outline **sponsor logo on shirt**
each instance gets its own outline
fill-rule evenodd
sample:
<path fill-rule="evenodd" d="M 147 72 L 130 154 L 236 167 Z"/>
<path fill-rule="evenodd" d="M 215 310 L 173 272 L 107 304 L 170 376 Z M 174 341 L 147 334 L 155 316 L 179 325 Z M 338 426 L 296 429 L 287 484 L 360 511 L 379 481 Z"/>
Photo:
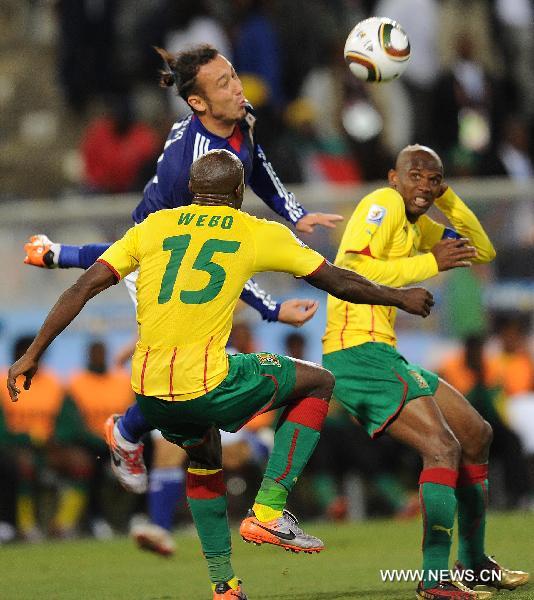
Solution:
<path fill-rule="evenodd" d="M 384 218 L 387 210 L 383 207 L 376 204 L 372 204 L 370 208 L 365 222 L 372 224 L 380 225 Z"/>

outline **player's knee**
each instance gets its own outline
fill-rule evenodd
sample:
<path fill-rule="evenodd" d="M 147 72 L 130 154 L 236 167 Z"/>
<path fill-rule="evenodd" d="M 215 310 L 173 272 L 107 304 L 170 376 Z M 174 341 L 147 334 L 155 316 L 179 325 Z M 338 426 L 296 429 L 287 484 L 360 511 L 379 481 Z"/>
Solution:
<path fill-rule="evenodd" d="M 462 449 L 459 442 L 453 433 L 449 429 L 444 429 L 435 435 L 429 437 L 429 444 L 428 453 L 425 459 L 429 460 L 436 466 L 443 466 L 456 469 L 461 459 Z"/>
<path fill-rule="evenodd" d="M 331 399 L 335 384 L 335 378 L 333 374 L 328 370 L 322 367 L 317 366 L 317 374 L 316 389 L 313 395 L 319 398 L 324 399 L 327 403 Z"/>
<path fill-rule="evenodd" d="M 491 425 L 486 421 L 480 418 L 480 420 L 473 429 L 468 442 L 464 443 L 462 448 L 464 456 L 476 463 L 488 461 L 489 450 L 493 437 L 493 431 Z"/>

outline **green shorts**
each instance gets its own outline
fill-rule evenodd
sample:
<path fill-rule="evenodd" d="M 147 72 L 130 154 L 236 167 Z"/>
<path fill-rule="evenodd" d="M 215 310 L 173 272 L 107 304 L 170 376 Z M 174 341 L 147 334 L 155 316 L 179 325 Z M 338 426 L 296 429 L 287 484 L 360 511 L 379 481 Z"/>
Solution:
<path fill-rule="evenodd" d="M 229 372 L 226 378 L 215 388 L 203 396 L 184 401 L 169 401 L 137 394 L 136 398 L 143 414 L 147 420 L 154 428 L 159 429 L 166 439 L 178 445 L 185 447 L 201 443 L 208 430 L 213 426 L 228 432 L 235 432 L 257 415 L 285 405 L 295 386 L 296 376 L 295 362 L 290 358 L 276 354 L 262 353 L 229 355 Z"/>
<path fill-rule="evenodd" d="M 371 342 L 323 355 L 323 366 L 335 375 L 336 381 L 334 396 L 366 429 L 371 437 L 377 437 L 393 422 L 403 408 L 409 401 L 422 396 L 432 396 L 438 387 L 439 379 L 437 375 L 417 365 L 411 364 L 390 345 Z"/>

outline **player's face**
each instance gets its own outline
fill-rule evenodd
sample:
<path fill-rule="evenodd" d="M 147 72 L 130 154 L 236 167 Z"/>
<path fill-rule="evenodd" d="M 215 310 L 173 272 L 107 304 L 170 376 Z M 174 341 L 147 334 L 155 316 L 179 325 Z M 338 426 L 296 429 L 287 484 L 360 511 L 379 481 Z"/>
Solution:
<path fill-rule="evenodd" d="M 419 217 L 427 212 L 434 202 L 442 194 L 443 170 L 441 163 L 432 155 L 423 151 L 416 151 L 407 156 L 395 170 L 391 170 L 389 174 L 389 183 L 400 193 L 404 200 L 407 217 L 410 222 L 415 222 Z"/>
<path fill-rule="evenodd" d="M 189 101 L 193 108 L 211 119 L 225 123 L 235 123 L 244 117 L 246 113 L 245 106 L 245 99 L 241 82 L 230 62 L 220 54 L 214 59 L 200 68 L 197 75 L 197 81 L 201 91 L 198 95 L 190 96 Z"/>

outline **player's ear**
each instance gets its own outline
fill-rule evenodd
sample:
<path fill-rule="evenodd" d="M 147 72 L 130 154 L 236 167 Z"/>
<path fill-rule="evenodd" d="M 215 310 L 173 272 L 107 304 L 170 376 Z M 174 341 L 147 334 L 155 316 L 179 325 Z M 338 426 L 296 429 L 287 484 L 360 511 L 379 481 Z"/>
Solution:
<path fill-rule="evenodd" d="M 395 169 L 390 169 L 388 173 L 388 181 L 391 187 L 395 189 L 397 188 L 398 180 L 398 178 L 397 173 Z"/>
<path fill-rule="evenodd" d="M 241 182 L 235 191 L 235 196 L 237 201 L 236 204 L 236 208 L 240 208 L 242 206 L 244 191 L 244 184 L 245 183 Z"/>
<path fill-rule="evenodd" d="M 193 94 L 187 97 L 187 102 L 192 109 L 196 112 L 205 112 L 207 108 L 207 105 L 204 99 L 200 96 L 196 94 Z"/>

